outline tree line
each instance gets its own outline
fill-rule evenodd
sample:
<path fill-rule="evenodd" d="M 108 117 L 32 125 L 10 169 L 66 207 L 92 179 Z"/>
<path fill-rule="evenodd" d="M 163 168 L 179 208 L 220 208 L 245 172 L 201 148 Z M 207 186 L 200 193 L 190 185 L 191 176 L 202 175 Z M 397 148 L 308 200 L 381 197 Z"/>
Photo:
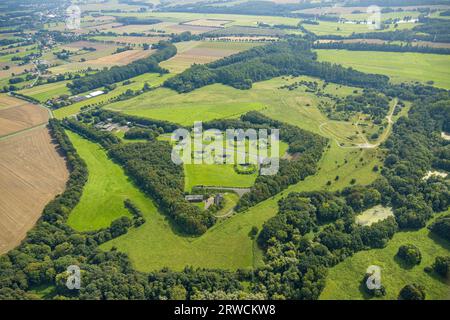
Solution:
<path fill-rule="evenodd" d="M 304 75 L 318 77 L 325 80 L 345 85 L 373 88 L 381 88 L 387 86 L 389 80 L 387 76 L 362 73 L 353 69 L 330 63 L 317 61 L 317 55 L 311 49 L 311 41 L 294 37 L 285 41 L 281 41 L 263 46 L 257 47 L 219 60 L 205 65 L 195 65 L 174 77 L 165 81 L 164 86 L 180 92 L 187 92 L 214 83 L 220 83 L 240 89 L 250 89 L 253 82 L 265 80 L 284 75 L 291 75 L 295 76 Z"/>
<path fill-rule="evenodd" d="M 140 59 L 124 66 L 115 66 L 107 70 L 104 70 L 94 74 L 85 76 L 81 78 L 72 80 L 72 83 L 66 84 L 73 94 L 81 93 L 107 85 L 126 80 L 148 72 L 161 73 L 161 74 L 169 72 L 165 69 L 160 67 L 159 62 L 166 60 L 172 57 L 176 54 L 177 50 L 173 44 L 161 40 L 157 45 L 153 46 L 158 50 L 153 54 L 146 58 Z"/>
<path fill-rule="evenodd" d="M 378 44 L 363 42 L 354 43 L 334 42 L 317 42 L 313 45 L 315 49 L 335 49 L 339 50 L 362 51 L 373 51 L 396 52 L 414 52 L 421 53 L 444 54 L 450 54 L 450 48 L 439 48 L 427 46 L 417 45 L 413 45 L 409 43 L 405 45 L 387 44 Z"/>

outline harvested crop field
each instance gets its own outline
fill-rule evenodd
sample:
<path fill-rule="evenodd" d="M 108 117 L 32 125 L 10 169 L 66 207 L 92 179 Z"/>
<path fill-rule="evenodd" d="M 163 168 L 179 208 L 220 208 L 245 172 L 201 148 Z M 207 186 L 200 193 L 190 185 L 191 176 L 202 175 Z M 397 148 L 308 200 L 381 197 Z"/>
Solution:
<path fill-rule="evenodd" d="M 180 24 L 176 25 L 173 25 L 166 28 L 171 32 L 176 33 L 180 33 L 188 31 L 192 33 L 193 34 L 200 34 L 208 32 L 219 29 L 220 28 L 214 27 L 203 26 Z"/>
<path fill-rule="evenodd" d="M 0 141 L 0 191 L 2 195 L 0 199 L 0 254 L 5 252 L 17 246 L 36 222 L 41 214 L 44 206 L 58 194 L 64 190 L 65 183 L 68 177 L 68 173 L 65 162 L 62 157 L 58 154 L 49 134 L 48 129 L 43 127 L 32 130 Z"/>
<path fill-rule="evenodd" d="M 47 110 L 44 108 L 15 98 L 1 95 L 0 98 L 0 137 L 14 133 L 35 126 L 46 123 L 49 115 Z"/>
<path fill-rule="evenodd" d="M 111 47 L 111 45 L 98 42 L 90 41 L 78 41 L 74 42 L 67 44 L 64 45 L 63 48 L 70 49 L 74 49 L 76 50 L 81 49 L 85 47 L 89 47 L 94 48 L 97 50 L 105 50 Z"/>
<path fill-rule="evenodd" d="M 236 43 L 230 42 L 210 41 L 200 42 L 192 41 L 177 45 L 178 52 L 176 56 L 168 60 L 161 63 L 161 66 L 167 68 L 174 73 L 179 73 L 190 67 L 193 63 L 200 64 L 205 64 L 239 52 L 243 50 L 249 49 L 254 45 L 250 43 Z"/>
<path fill-rule="evenodd" d="M 76 62 L 62 65 L 51 68 L 48 70 L 55 74 L 59 74 L 67 72 L 75 72 L 85 70 L 89 67 L 93 69 L 101 69 L 105 67 L 110 67 L 119 65 L 125 65 L 137 60 L 147 57 L 152 54 L 152 50 L 129 50 L 123 52 L 101 57 L 97 59 L 85 61 L 86 62 Z"/>

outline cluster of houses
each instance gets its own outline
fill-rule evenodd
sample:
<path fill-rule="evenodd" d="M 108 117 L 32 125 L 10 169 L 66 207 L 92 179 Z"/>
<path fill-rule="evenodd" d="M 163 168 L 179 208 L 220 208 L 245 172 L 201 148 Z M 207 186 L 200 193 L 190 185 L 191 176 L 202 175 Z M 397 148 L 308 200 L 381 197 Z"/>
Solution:
<path fill-rule="evenodd" d="M 124 125 L 119 124 L 112 121 L 112 118 L 108 118 L 106 121 L 102 121 L 95 124 L 94 127 L 97 129 L 110 132 L 115 131 L 119 131 L 126 132 L 130 129 L 131 125 L 131 122 L 128 122 Z"/>

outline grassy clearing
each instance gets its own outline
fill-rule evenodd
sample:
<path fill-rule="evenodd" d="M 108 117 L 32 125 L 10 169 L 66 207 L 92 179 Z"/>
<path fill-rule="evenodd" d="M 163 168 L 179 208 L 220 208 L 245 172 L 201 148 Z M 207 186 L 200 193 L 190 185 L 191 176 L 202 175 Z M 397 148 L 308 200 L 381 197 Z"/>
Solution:
<path fill-rule="evenodd" d="M 151 201 L 148 201 L 143 194 L 136 189 L 125 175 L 121 167 L 108 160 L 107 156 L 100 146 L 90 142 L 71 132 L 66 131 L 80 156 L 85 160 L 88 166 L 89 174 L 88 182 L 84 188 L 83 194 L 79 203 L 70 214 L 68 220 L 68 225 L 79 231 L 85 231 L 94 230 L 109 226 L 112 221 L 122 216 L 132 216 L 124 207 L 123 201 L 128 198 L 139 202 L 139 205 L 143 205 L 147 210 L 153 208 Z"/>
<path fill-rule="evenodd" d="M 381 266 L 381 279 L 382 283 L 386 288 L 387 294 L 383 299 L 397 299 L 399 291 L 407 284 L 416 283 L 424 285 L 427 299 L 450 299 L 450 284 L 433 274 L 430 275 L 424 272 L 423 268 L 432 264 L 436 256 L 445 256 L 450 254 L 450 243 L 433 235 L 425 228 L 418 231 L 407 231 L 397 233 L 384 249 L 374 249 L 357 253 L 331 269 L 328 276 L 326 286 L 320 297 L 322 299 L 337 299 L 341 300 L 368 299 L 361 291 L 360 284 L 368 266 L 373 265 Z M 395 256 L 400 246 L 407 243 L 415 244 L 420 250 L 422 254 L 422 262 L 418 265 L 408 269 L 403 267 L 401 263 Z"/>
<path fill-rule="evenodd" d="M 384 74 L 390 77 L 393 82 L 407 82 L 416 81 L 421 82 L 434 81 L 434 86 L 450 89 L 450 56 L 446 55 L 415 53 L 404 53 L 384 52 L 362 51 L 332 50 L 317 50 L 320 60 L 341 64 L 348 67 L 352 67 L 358 70 L 371 73 Z"/>

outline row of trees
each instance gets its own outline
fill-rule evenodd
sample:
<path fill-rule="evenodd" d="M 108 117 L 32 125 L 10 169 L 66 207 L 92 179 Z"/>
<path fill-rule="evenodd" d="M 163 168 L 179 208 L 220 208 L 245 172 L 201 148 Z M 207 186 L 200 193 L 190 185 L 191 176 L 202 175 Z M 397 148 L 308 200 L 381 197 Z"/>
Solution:
<path fill-rule="evenodd" d="M 150 72 L 159 73 L 167 73 L 168 71 L 159 66 L 159 62 L 166 60 L 172 57 L 176 54 L 177 50 L 173 44 L 161 40 L 155 47 L 157 51 L 149 57 L 137 60 L 124 66 L 115 66 L 107 70 L 104 70 L 97 73 L 73 80 L 72 83 L 66 84 L 73 94 L 76 94 L 104 86 L 123 81 L 142 74 Z"/>
<path fill-rule="evenodd" d="M 306 75 L 318 77 L 328 81 L 346 85 L 361 86 L 371 88 L 381 88 L 387 86 L 389 78 L 381 75 L 367 74 L 348 68 L 325 62 L 316 62 L 316 54 L 311 51 L 311 41 L 295 37 L 291 37 L 286 40 L 259 47 L 224 58 L 206 65 L 194 65 L 180 74 L 165 81 L 164 86 L 180 92 L 187 92 L 214 83 L 222 83 L 240 89 L 250 89 L 253 82 L 260 81 L 283 75 Z"/>
<path fill-rule="evenodd" d="M 336 49 L 340 50 L 363 51 L 375 51 L 398 52 L 415 52 L 422 53 L 445 54 L 450 54 L 450 48 L 441 48 L 419 45 L 413 45 L 409 44 L 405 45 L 387 44 L 379 44 L 363 42 L 353 43 L 346 43 L 342 42 L 317 42 L 313 45 L 315 49 Z"/>

